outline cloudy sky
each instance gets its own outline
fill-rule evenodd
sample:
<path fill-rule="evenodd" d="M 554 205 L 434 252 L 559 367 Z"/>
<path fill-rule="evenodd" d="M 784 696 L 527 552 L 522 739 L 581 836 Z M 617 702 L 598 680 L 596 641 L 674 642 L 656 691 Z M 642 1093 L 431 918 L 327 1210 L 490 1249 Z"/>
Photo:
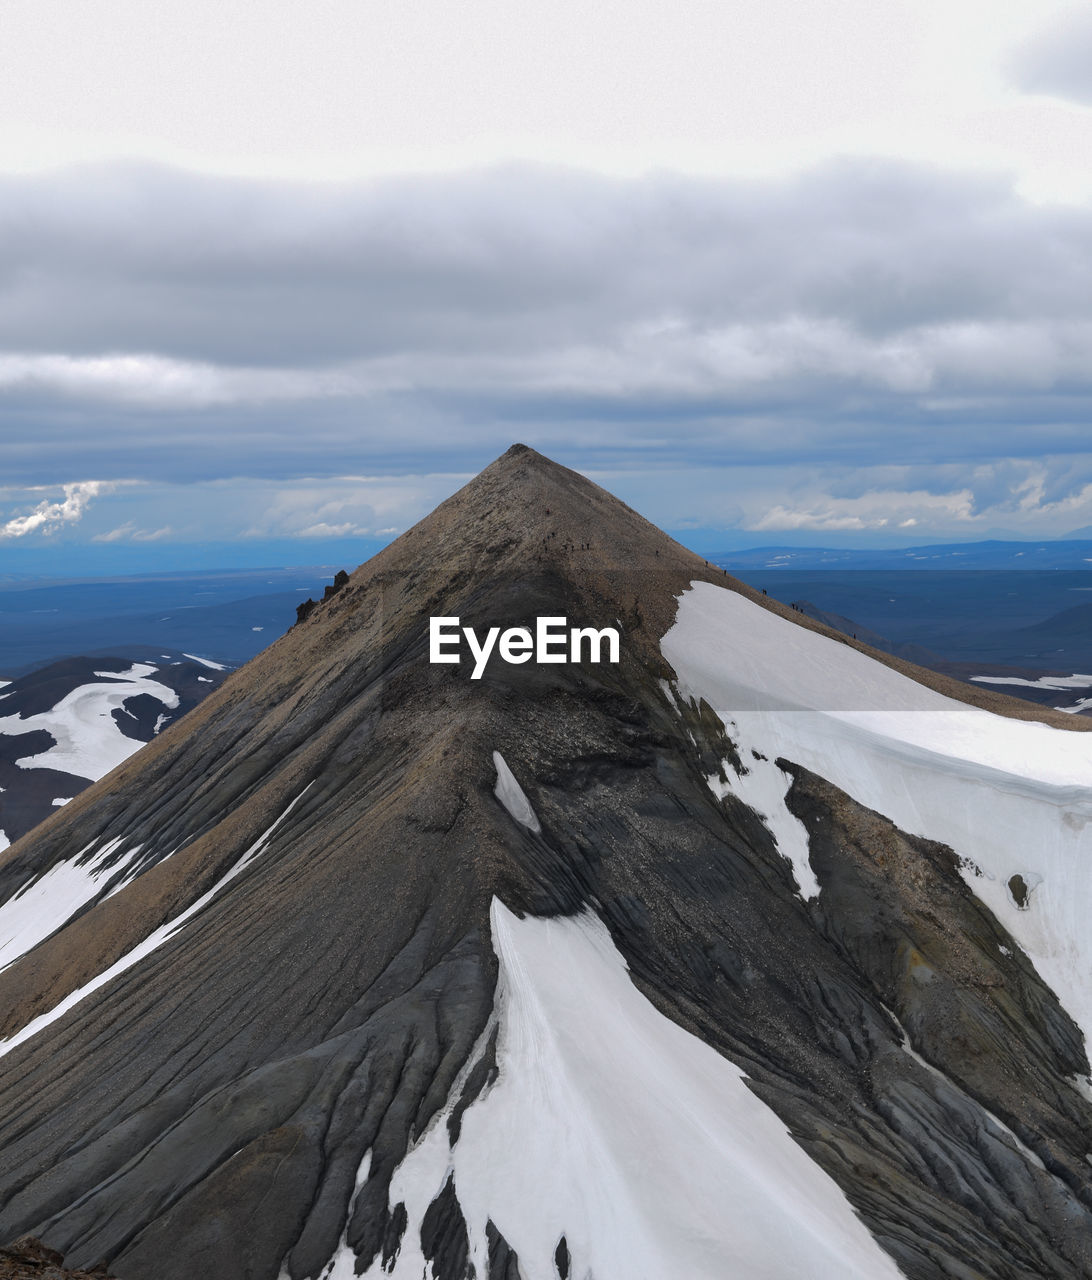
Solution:
<path fill-rule="evenodd" d="M 24 566 L 187 564 L 212 544 L 223 563 L 318 562 L 335 549 L 390 538 L 518 439 L 592 475 L 659 523 L 708 548 L 805 541 L 868 545 L 1005 536 L 1051 538 L 1092 524 L 1092 9 L 1036 0 L 515 0 L 161 0 L 5 0 L 0 22 L 0 574 Z"/>

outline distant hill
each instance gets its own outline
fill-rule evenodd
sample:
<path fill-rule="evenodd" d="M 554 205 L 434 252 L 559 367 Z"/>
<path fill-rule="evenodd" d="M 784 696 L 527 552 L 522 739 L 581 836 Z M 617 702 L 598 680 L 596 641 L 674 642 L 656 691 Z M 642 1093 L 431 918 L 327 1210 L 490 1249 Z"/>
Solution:
<path fill-rule="evenodd" d="M 222 682 L 229 670 L 224 664 L 182 653 L 148 653 L 145 647 L 143 663 L 116 656 L 86 656 L 55 662 L 11 682 L 0 682 L 0 849 L 17 840 L 189 711 Z"/>
<path fill-rule="evenodd" d="M 854 569 L 861 570 L 997 570 L 1092 569 L 1092 531 L 1086 539 L 1030 542 L 990 540 L 977 542 L 929 545 L 895 549 L 810 548 L 789 546 L 773 546 L 716 553 L 708 557 L 712 562 L 731 571 L 750 570 Z"/>
<path fill-rule="evenodd" d="M 333 580 L 334 569 L 308 568 L 161 575 L 90 580 L 0 583 L 0 678 L 11 679 L 63 658 L 98 652 L 137 659 L 146 658 L 146 647 L 212 654 L 230 665 L 241 665 L 282 634 L 296 619 L 296 607 L 309 597 L 321 598 L 324 586 Z"/>

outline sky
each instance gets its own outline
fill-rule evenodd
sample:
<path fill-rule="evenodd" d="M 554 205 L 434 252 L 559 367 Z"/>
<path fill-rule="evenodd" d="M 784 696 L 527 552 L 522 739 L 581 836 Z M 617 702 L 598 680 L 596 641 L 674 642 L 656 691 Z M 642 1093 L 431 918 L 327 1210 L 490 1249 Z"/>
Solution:
<path fill-rule="evenodd" d="M 1092 525 L 1092 8 L 1040 0 L 600 0 L 465 0 L 160 0 L 5 0 L 0 16 L 0 572 L 344 561 L 401 532 L 518 439 L 592 476 L 665 528 L 706 549 L 791 543 L 878 546 L 1000 537 L 1059 538 Z"/>

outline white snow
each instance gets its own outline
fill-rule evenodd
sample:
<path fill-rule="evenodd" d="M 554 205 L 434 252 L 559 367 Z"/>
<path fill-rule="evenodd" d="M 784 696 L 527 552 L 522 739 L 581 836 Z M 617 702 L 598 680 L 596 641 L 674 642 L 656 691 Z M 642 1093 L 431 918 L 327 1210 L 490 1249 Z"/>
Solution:
<path fill-rule="evenodd" d="M 740 1069 L 658 1012 L 638 990 L 603 924 L 589 912 L 578 918 L 520 920 L 496 899 L 491 914 L 494 947 L 499 961 L 497 1080 L 464 1114 L 460 1141 L 450 1148 L 444 1111 L 396 1171 L 389 1203 L 405 1202 L 409 1223 L 394 1269 L 385 1273 L 378 1258 L 366 1276 L 418 1280 L 426 1274 L 417 1239 L 424 1211 L 453 1172 L 477 1275 L 488 1275 L 485 1223 L 490 1219 L 518 1255 L 523 1280 L 556 1280 L 554 1250 L 564 1234 L 578 1280 L 726 1280 L 893 1280 L 901 1274 L 855 1215 L 840 1189 L 792 1139 L 785 1125 L 748 1089 Z M 332 1262 L 334 1276 L 351 1276 L 351 1252 L 343 1248 Z"/>
<path fill-rule="evenodd" d="M 71 801 L 72 797 L 62 798 L 58 797 L 53 799 L 50 804 L 54 807 L 62 807 Z"/>
<path fill-rule="evenodd" d="M 782 771 L 770 759 L 761 759 L 750 753 L 742 761 L 745 772 L 738 773 L 729 760 L 724 762 L 725 782 L 715 774 L 707 778 L 707 783 L 718 798 L 732 793 L 761 816 L 774 838 L 780 852 L 790 860 L 801 897 L 808 899 L 817 897 L 821 889 L 811 866 L 807 831 L 803 824 L 786 806 L 785 797 L 791 782 L 790 775 Z"/>
<path fill-rule="evenodd" d="M 12 1036 L 0 1043 L 0 1058 L 52 1023 L 97 989 L 119 975 L 150 954 L 182 928 L 210 902 L 232 880 L 248 865 L 265 851 L 272 835 L 306 792 L 306 786 L 266 831 L 245 851 L 231 868 L 204 894 L 172 920 L 161 926 L 105 970 L 80 988 L 70 994 L 51 1009 L 37 1017 Z"/>
<path fill-rule="evenodd" d="M 848 646 L 793 623 L 727 589 L 699 581 L 681 596 L 676 622 L 663 639 L 662 651 L 677 673 L 681 696 L 705 699 L 720 715 L 745 761 L 751 748 L 807 767 L 910 832 L 943 842 L 983 871 L 963 868 L 965 880 L 1012 934 L 1092 1043 L 1092 771 L 1092 735 L 1003 717 L 949 699 Z M 1015 873 L 1037 887 L 1024 911 L 1016 905 L 1007 884 Z"/>
<path fill-rule="evenodd" d="M 136 664 L 125 673 L 95 672 L 94 676 L 106 682 L 81 685 L 63 698 L 51 710 L 25 717 L 18 714 L 0 718 L 0 734 L 19 734 L 45 729 L 55 740 L 55 745 L 40 753 L 17 760 L 16 764 L 24 769 L 45 768 L 73 774 L 94 781 L 105 775 L 135 752 L 142 744 L 122 733 L 111 713 L 123 707 L 126 700 L 141 694 L 149 694 L 171 709 L 178 708 L 179 698 L 173 689 L 149 678 L 157 669 L 149 664 Z"/>
<path fill-rule="evenodd" d="M 0 971 L 65 924 L 79 909 L 99 895 L 103 880 L 130 866 L 142 846 L 137 844 L 123 860 L 114 856 L 121 844 L 120 838 L 108 841 L 90 860 L 81 863 L 77 861 L 88 854 L 97 841 L 79 851 L 73 859 L 56 864 L 37 879 L 31 878 L 11 897 L 0 906 Z M 107 859 L 112 859 L 112 866 L 106 867 Z"/>
<path fill-rule="evenodd" d="M 493 751 L 493 762 L 497 772 L 497 780 L 494 790 L 494 794 L 508 812 L 516 821 L 536 834 L 541 832 L 541 826 L 528 799 L 500 753 Z"/>
<path fill-rule="evenodd" d="M 2 851 L 10 846 L 10 842 L 4 831 L 0 828 L 0 851 Z"/>
<path fill-rule="evenodd" d="M 187 658 L 200 664 L 207 668 L 222 671 L 228 670 L 227 666 L 199 656 L 187 653 L 183 653 L 183 657 Z"/>
<path fill-rule="evenodd" d="M 1092 688 L 1092 675 L 1076 674 L 1067 677 L 1045 676 L 1034 680 L 1005 676 L 970 676 L 971 681 L 981 683 L 1057 690 L 1064 689 Z"/>

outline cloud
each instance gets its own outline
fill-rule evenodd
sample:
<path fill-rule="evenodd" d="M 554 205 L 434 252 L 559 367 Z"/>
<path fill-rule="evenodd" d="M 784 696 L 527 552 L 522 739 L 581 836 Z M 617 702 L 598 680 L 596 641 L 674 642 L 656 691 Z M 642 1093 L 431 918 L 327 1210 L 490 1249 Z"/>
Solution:
<path fill-rule="evenodd" d="M 97 481 L 87 481 L 63 485 L 64 498 L 60 501 L 43 500 L 28 514 L 11 518 L 0 527 L 0 537 L 19 538 L 35 532 L 49 533 L 62 525 L 76 522 L 81 519 L 91 499 L 109 490 L 110 486 Z"/>
<path fill-rule="evenodd" d="M 107 531 L 95 535 L 91 538 L 91 542 L 102 543 L 112 543 L 130 540 L 136 530 L 135 525 L 131 520 L 124 524 Z"/>
<path fill-rule="evenodd" d="M 1052 17 L 1049 22 L 1013 52 L 1009 61 L 1009 73 L 1015 85 L 1026 92 L 1044 94 L 1092 106 L 1092 10 L 1083 6 L 1066 10 Z"/>
<path fill-rule="evenodd" d="M 320 522 L 313 525 L 294 531 L 293 536 L 304 538 L 331 538 L 353 536 L 370 536 L 372 531 L 349 522 L 334 525 L 324 522 Z"/>
<path fill-rule="evenodd" d="M 686 178 L 666 173 L 628 180 L 529 166 L 335 185 L 247 181 L 137 166 L 0 179 L 0 406 L 10 427 L 0 444 L 0 471 L 12 484 L 53 484 L 74 473 L 194 485 L 246 476 L 269 484 L 270 511 L 245 511 L 254 536 L 295 536 L 317 528 L 390 528 L 418 501 L 406 476 L 473 473 L 518 438 L 585 470 L 709 468 L 719 473 L 796 463 L 822 473 L 833 507 L 776 494 L 740 519 L 760 520 L 776 507 L 810 520 L 860 520 L 867 530 L 884 514 L 839 507 L 866 474 L 879 492 L 972 492 L 974 512 L 1007 504 L 1019 516 L 1015 471 L 1045 458 L 1086 460 L 1092 403 L 1092 212 L 1028 204 L 1000 177 L 859 159 L 773 180 Z M 185 514 L 123 511 L 96 535 L 106 541 L 116 528 L 187 530 Z M 1080 489 L 1060 461 L 1044 479 L 1043 503 Z M 361 474 L 372 477 L 352 502 L 323 488 Z M 392 482 L 400 507 L 385 512 L 379 476 Z M 893 522 L 942 516 L 908 507 Z"/>
<path fill-rule="evenodd" d="M 154 530 L 139 529 L 134 521 L 130 520 L 123 524 L 110 530 L 93 535 L 90 540 L 95 543 L 144 542 L 154 542 L 166 540 L 174 534 L 172 526 L 164 526 Z"/>
<path fill-rule="evenodd" d="M 973 520 L 973 495 L 967 490 L 944 494 L 871 490 L 854 499 L 838 499 L 826 494 L 812 496 L 806 505 L 794 507 L 778 504 L 765 511 L 761 517 L 745 526 L 753 531 L 804 531 L 815 532 L 879 531 L 914 528 L 924 519 L 929 525 L 963 523 Z"/>

